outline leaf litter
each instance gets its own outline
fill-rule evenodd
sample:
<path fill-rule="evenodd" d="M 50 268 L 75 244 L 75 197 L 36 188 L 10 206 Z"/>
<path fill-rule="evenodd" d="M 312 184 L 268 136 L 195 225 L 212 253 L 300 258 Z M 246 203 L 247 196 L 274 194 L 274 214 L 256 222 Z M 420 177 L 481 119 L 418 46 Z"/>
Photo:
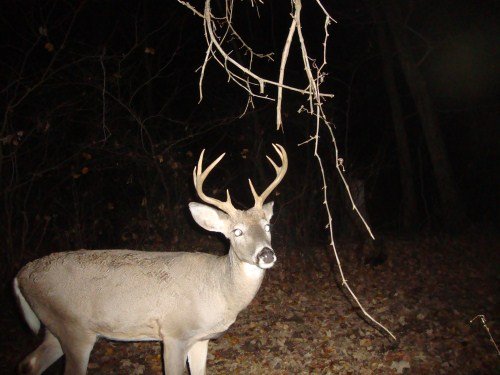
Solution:
<path fill-rule="evenodd" d="M 223 336 L 209 343 L 207 374 L 485 374 L 500 373 L 500 359 L 481 324 L 468 322 L 476 315 L 485 314 L 494 339 L 499 337 L 498 320 L 498 276 L 499 254 L 496 240 L 489 238 L 475 238 L 474 242 L 468 239 L 429 238 L 422 240 L 385 239 L 386 262 L 375 267 L 366 266 L 356 259 L 356 244 L 347 242 L 339 244 L 346 278 L 368 312 L 394 332 L 399 340 L 395 342 L 364 320 L 357 308 L 353 307 L 339 285 L 338 272 L 329 263 L 328 249 L 314 248 L 304 257 L 298 251 L 285 258 L 285 250 L 277 247 L 278 263 L 267 273 L 261 289 L 255 299 Z M 95 345 L 88 368 L 88 374 L 115 374 L 162 375 L 161 346 L 155 342 L 123 343 L 101 339 Z M 28 338 L 20 322 L 10 322 L 7 334 L 22 338 L 18 341 L 1 342 L 0 362 L 9 370 L 1 373 L 13 373 L 17 362 L 36 346 L 37 339 Z M 62 363 L 46 372 L 50 374 L 60 373 Z"/>

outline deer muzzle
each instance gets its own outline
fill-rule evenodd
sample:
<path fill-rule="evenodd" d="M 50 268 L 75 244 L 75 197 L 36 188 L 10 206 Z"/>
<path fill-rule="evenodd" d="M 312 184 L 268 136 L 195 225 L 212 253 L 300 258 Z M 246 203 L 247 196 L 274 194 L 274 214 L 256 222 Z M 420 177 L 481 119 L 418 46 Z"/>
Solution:
<path fill-rule="evenodd" d="M 273 249 L 272 249 L 268 247 L 265 247 L 258 253 L 257 258 L 258 262 L 258 266 L 263 269 L 271 268 L 273 266 L 277 259 Z"/>

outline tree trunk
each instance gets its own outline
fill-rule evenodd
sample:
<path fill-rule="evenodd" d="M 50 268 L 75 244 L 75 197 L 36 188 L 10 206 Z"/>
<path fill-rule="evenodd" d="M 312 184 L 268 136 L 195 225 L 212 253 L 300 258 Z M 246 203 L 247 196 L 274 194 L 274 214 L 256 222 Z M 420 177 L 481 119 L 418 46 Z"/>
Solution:
<path fill-rule="evenodd" d="M 406 36 L 399 2 L 395 0 L 382 0 L 384 10 L 394 41 L 405 77 L 415 104 L 423 129 L 424 135 L 431 161 L 441 204 L 442 215 L 447 229 L 454 231 L 463 227 L 466 222 L 465 212 L 452 176 L 451 166 L 447 155 L 438 120 L 431 101 L 424 78 L 418 69 L 411 52 L 408 40 Z"/>
<path fill-rule="evenodd" d="M 369 6 L 375 24 L 377 35 L 377 39 L 382 56 L 383 75 L 386 88 L 390 103 L 392 119 L 396 138 L 402 194 L 402 202 L 401 206 L 402 214 L 402 226 L 404 230 L 410 230 L 414 228 L 416 220 L 418 216 L 416 192 L 414 182 L 413 171 L 407 134 L 405 129 L 405 125 L 402 108 L 395 77 L 391 53 L 385 29 L 382 23 L 382 18 L 377 8 L 373 4 Z"/>

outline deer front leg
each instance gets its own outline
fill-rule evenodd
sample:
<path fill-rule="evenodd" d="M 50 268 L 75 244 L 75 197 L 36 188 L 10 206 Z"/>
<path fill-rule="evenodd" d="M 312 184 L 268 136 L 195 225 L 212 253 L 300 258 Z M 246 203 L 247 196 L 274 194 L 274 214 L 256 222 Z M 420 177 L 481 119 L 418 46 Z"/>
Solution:
<path fill-rule="evenodd" d="M 69 332 L 66 332 L 58 337 L 62 347 L 65 357 L 65 368 L 64 375 L 85 375 L 87 370 L 90 354 L 95 343 L 96 339 L 95 334 L 87 333 L 82 330 L 78 331 L 69 329 Z"/>
<path fill-rule="evenodd" d="M 209 340 L 206 340 L 197 342 L 189 349 L 188 354 L 188 359 L 190 374 L 193 375 L 204 375 L 206 370 L 206 362 L 207 358 L 208 344 Z"/>
<path fill-rule="evenodd" d="M 172 339 L 163 339 L 163 359 L 165 374 L 168 375 L 182 375 L 184 372 L 187 356 L 187 352 L 185 343 L 178 340 Z"/>

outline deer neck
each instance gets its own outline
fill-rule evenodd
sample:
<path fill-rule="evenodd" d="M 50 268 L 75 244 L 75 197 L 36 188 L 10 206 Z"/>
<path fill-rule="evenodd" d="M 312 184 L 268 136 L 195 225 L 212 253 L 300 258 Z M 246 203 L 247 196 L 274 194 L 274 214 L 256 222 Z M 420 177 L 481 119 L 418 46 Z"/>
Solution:
<path fill-rule="evenodd" d="M 265 272 L 264 270 L 256 266 L 240 260 L 232 248 L 231 248 L 226 260 L 227 274 L 228 276 L 225 293 L 229 309 L 233 311 L 237 314 L 246 307 L 253 299 L 257 293 L 261 285 Z"/>

